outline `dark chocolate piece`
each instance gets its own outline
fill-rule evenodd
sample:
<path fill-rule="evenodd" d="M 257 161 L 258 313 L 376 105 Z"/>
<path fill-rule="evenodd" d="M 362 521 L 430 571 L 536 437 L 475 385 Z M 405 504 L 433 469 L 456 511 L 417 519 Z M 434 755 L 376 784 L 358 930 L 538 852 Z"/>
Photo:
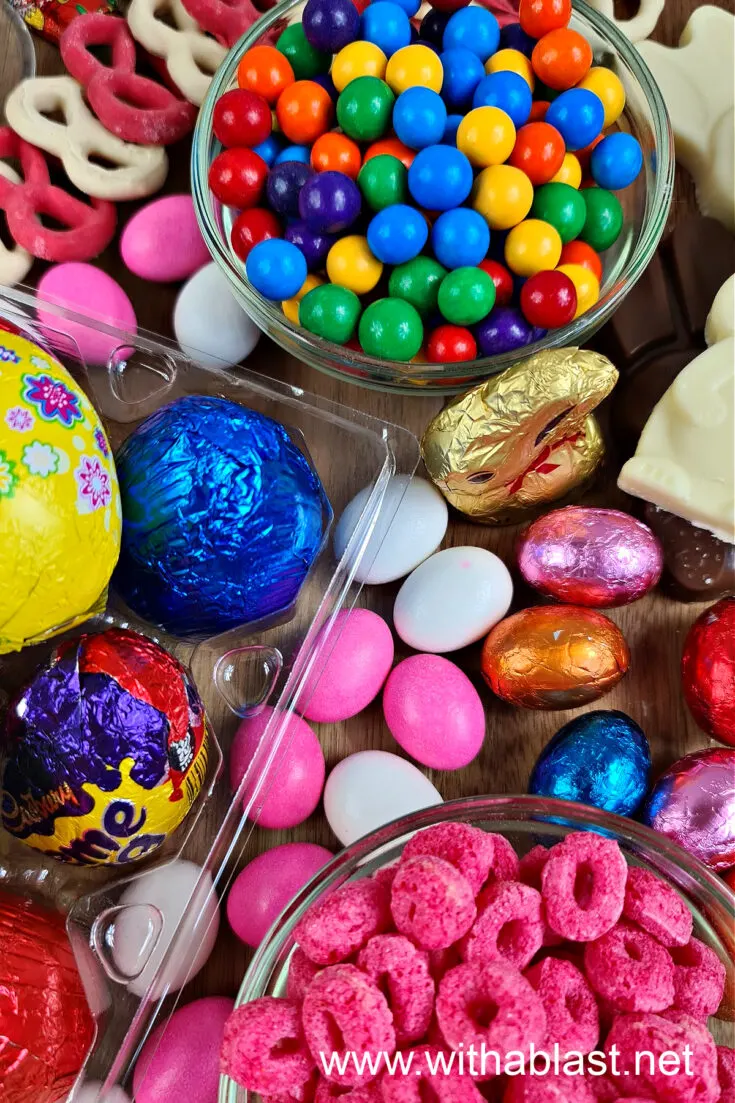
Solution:
<path fill-rule="evenodd" d="M 650 503 L 645 503 L 642 517 L 662 544 L 664 555 L 664 573 L 661 586 L 671 595 L 682 601 L 713 601 L 726 594 L 735 591 L 735 545 L 724 542 L 706 530 L 694 526 L 689 522 Z"/>

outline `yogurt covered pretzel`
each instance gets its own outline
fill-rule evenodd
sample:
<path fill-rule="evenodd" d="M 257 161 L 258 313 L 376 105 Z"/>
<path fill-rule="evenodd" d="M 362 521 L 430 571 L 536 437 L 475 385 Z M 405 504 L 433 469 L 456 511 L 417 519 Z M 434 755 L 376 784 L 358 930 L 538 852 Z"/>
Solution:
<path fill-rule="evenodd" d="M 151 53 L 164 59 L 169 75 L 184 96 L 193 104 L 201 106 L 209 87 L 214 72 L 226 56 L 226 48 L 201 32 L 195 19 L 188 14 L 180 0 L 132 0 L 127 15 L 128 26 L 135 40 Z M 171 28 L 161 17 L 163 13 L 169 13 L 176 26 Z"/>
<path fill-rule="evenodd" d="M 227 47 L 232 47 L 260 16 L 260 12 L 256 9 L 251 0 L 183 0 L 186 11 L 195 19 L 201 29 L 212 34 Z"/>
<path fill-rule="evenodd" d="M 21 246 L 16 244 L 14 248 L 10 249 L 0 240 L 0 284 L 7 286 L 13 286 L 23 280 L 28 273 L 33 263 L 33 258 L 30 253 Z M 16 187 L 22 184 L 20 176 L 8 165 L 0 162 L 0 208 L 3 204 L 3 197 L 12 193 L 5 187 L 8 183 Z"/>
<path fill-rule="evenodd" d="M 155 192 L 164 182 L 168 169 L 168 159 L 162 149 L 125 143 L 107 131 L 86 106 L 80 86 L 70 76 L 27 78 L 11 92 L 5 103 L 6 118 L 13 130 L 22 138 L 59 158 L 70 180 L 78 189 L 91 197 L 110 200 L 128 200 L 147 196 Z M 93 163 L 91 159 L 95 155 L 105 158 L 114 165 L 110 168 Z M 53 111 L 62 111 L 65 122 L 57 122 L 46 116 Z"/>

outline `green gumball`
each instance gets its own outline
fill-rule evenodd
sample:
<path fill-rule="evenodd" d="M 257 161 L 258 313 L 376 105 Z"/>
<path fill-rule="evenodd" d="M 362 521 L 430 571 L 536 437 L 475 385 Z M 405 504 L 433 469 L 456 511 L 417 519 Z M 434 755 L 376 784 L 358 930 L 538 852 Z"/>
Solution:
<path fill-rule="evenodd" d="M 365 309 L 360 320 L 358 333 L 360 344 L 366 354 L 383 360 L 402 361 L 409 361 L 419 352 L 423 339 L 423 326 L 419 313 L 410 303 L 396 298 L 383 298 L 372 303 Z"/>
<path fill-rule="evenodd" d="M 564 244 L 576 239 L 582 230 L 587 216 L 587 208 L 582 194 L 576 189 L 567 184 L 551 182 L 539 187 L 536 191 L 531 211 L 531 217 L 547 222 L 557 230 Z"/>
<path fill-rule="evenodd" d="M 622 231 L 624 219 L 621 203 L 612 192 L 595 186 L 583 189 L 581 193 L 586 209 L 586 218 L 579 237 L 599 253 L 613 245 Z"/>

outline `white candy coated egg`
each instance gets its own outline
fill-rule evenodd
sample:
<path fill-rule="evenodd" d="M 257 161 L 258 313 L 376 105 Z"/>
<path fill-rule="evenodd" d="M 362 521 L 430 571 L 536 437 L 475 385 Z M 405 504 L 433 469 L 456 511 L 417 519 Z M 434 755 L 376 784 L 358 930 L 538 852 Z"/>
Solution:
<path fill-rule="evenodd" d="M 443 803 L 441 795 L 431 782 L 412 764 L 393 754 L 381 751 L 363 751 L 348 756 L 335 767 L 327 780 L 323 800 L 327 821 L 340 842 L 346 846 L 395 819 L 416 811 Z"/>
<path fill-rule="evenodd" d="M 119 905 L 123 910 L 116 916 L 112 952 L 114 963 L 119 972 L 130 979 L 127 988 L 138 997 L 145 994 L 158 969 L 185 912 L 186 916 L 177 939 L 182 947 L 158 979 L 152 998 L 158 998 L 167 984 L 171 991 L 177 991 L 203 967 L 212 952 L 219 929 L 219 908 L 210 877 L 208 873 L 193 896 L 196 883 L 202 871 L 194 862 L 177 860 L 133 881 L 122 894 Z M 197 924 L 197 918 L 203 909 L 205 918 Z M 198 947 L 193 954 L 187 947 L 192 945 Z"/>
<path fill-rule="evenodd" d="M 82 1086 L 67 1097 L 66 1103 L 130 1103 L 130 1097 L 120 1086 L 113 1086 L 101 1095 L 102 1081 L 88 1081 Z"/>
<path fill-rule="evenodd" d="M 403 475 L 393 477 L 387 487 L 378 519 L 355 575 L 359 582 L 371 584 L 382 584 L 402 578 L 435 551 L 443 539 L 448 523 L 448 511 L 446 502 L 435 486 L 425 479 Z M 334 539 L 335 553 L 341 559 L 373 488 L 368 486 L 358 493 L 346 507 L 336 527 Z"/>
<path fill-rule="evenodd" d="M 241 362 L 253 351 L 260 337 L 260 331 L 236 300 L 226 277 L 215 263 L 210 263 L 194 274 L 180 290 L 174 312 L 174 330 L 180 346 L 189 357 L 205 367 L 231 367 Z"/>
<path fill-rule="evenodd" d="M 148 204 L 135 213 L 125 226 L 120 241 L 120 250 L 123 261 L 128 269 L 143 279 L 156 282 L 173 282 L 186 279 L 211 260 L 198 226 L 192 198 L 189 194 L 167 195 Z"/>
<path fill-rule="evenodd" d="M 445 653 L 460 649 L 482 638 L 506 613 L 512 600 L 513 588 L 511 576 L 504 563 L 493 553 L 479 547 L 463 546 L 440 551 L 421 563 L 404 582 L 396 597 L 393 614 L 395 630 L 404 642 L 419 651 L 434 653 Z"/>

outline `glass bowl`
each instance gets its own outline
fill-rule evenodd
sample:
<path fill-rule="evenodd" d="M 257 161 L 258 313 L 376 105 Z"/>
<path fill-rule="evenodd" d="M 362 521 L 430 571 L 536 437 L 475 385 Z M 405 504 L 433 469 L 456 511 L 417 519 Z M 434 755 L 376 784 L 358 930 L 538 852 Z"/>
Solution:
<path fill-rule="evenodd" d="M 573 831 L 594 830 L 617 841 L 629 864 L 648 869 L 672 885 L 683 898 L 693 914 L 695 936 L 709 944 L 725 962 L 729 975 L 719 1019 L 710 1019 L 709 1025 L 719 1044 L 733 1045 L 732 1020 L 735 1016 L 735 978 L 732 971 L 735 958 L 735 897 L 723 880 L 672 841 L 634 821 L 571 802 L 527 796 L 463 798 L 406 816 L 363 838 L 341 852 L 305 886 L 276 921 L 258 949 L 245 976 L 236 1001 L 236 1007 L 262 996 L 284 996 L 289 963 L 294 947 L 292 931 L 308 909 L 332 889 L 368 876 L 398 859 L 407 840 L 417 830 L 449 821 L 461 821 L 506 836 L 521 857 L 539 843 L 550 847 Z M 246 1103 L 249 1094 L 225 1075 L 220 1080 L 219 1103 Z"/>
<path fill-rule="evenodd" d="M 381 360 L 320 339 L 288 321 L 278 303 L 266 301 L 247 282 L 244 265 L 230 246 L 230 231 L 237 212 L 223 207 L 208 190 L 208 167 L 222 147 L 213 134 L 213 111 L 219 97 L 236 84 L 237 66 L 244 53 L 255 45 L 273 41 L 285 26 L 300 19 L 305 0 L 285 0 L 262 18 L 242 37 L 215 74 L 198 119 L 192 147 L 192 191 L 200 227 L 211 254 L 227 276 L 239 301 L 257 325 L 290 354 L 319 370 L 375 388 L 412 393 L 417 386 L 451 394 L 508 367 L 540 349 L 583 345 L 617 308 L 650 262 L 665 227 L 672 195 L 674 174 L 673 138 L 664 102 L 655 81 L 635 48 L 612 22 L 579 0 L 575 0 L 571 26 L 585 35 L 592 47 L 595 65 L 604 65 L 616 71 L 625 88 L 628 102 L 620 125 L 639 139 L 644 155 L 644 167 L 636 182 L 620 194 L 625 216 L 624 228 L 616 243 L 604 255 L 605 269 L 599 302 L 577 320 L 550 333 L 539 342 L 505 354 L 458 364 L 440 365 L 414 361 L 407 363 Z"/>

